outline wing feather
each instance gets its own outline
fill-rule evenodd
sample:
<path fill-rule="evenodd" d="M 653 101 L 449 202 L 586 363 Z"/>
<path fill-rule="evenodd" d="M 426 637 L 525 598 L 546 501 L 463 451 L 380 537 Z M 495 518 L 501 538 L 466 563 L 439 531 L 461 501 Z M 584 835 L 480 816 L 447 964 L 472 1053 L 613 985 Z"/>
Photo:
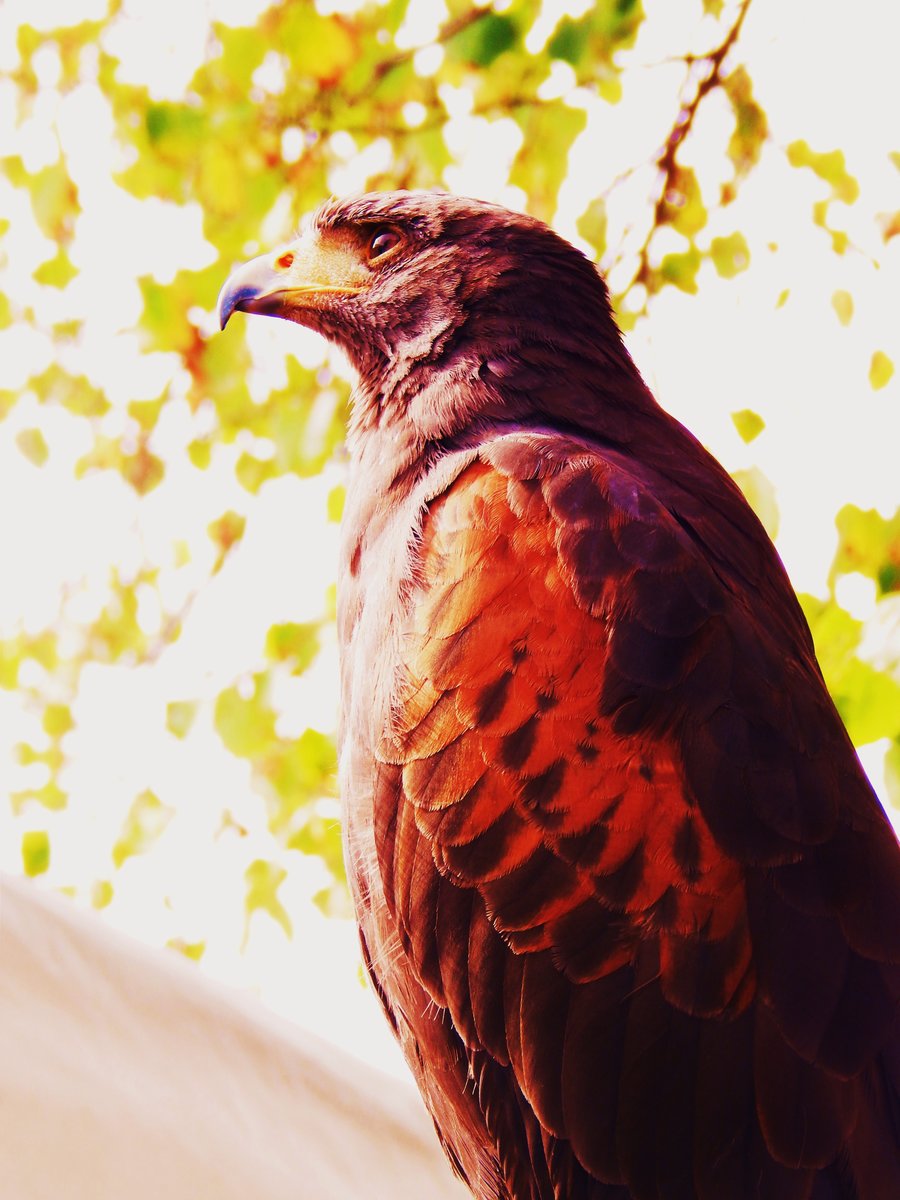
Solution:
<path fill-rule="evenodd" d="M 485 1126 L 519 1139 L 519 1167 L 497 1142 L 511 1196 L 693 1200 L 851 1196 L 887 1118 L 870 1111 L 882 1075 L 898 1012 L 900 940 L 897 846 L 833 711 L 788 587 L 775 567 L 765 585 L 789 610 L 767 623 L 737 573 L 729 578 L 720 542 L 705 555 L 702 511 L 663 503 L 659 486 L 625 459 L 549 437 L 492 442 L 424 512 L 387 733 L 378 753 L 395 786 L 376 792 L 375 827 L 383 889 L 419 981 L 461 1037 Z"/>

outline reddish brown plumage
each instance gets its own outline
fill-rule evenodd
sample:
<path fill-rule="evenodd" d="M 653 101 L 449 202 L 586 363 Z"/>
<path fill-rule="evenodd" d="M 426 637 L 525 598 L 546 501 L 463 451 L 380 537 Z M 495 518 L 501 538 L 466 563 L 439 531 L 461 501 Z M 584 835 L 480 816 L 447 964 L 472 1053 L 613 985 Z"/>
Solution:
<path fill-rule="evenodd" d="M 452 196 L 395 194 L 327 206 L 309 238 L 366 237 L 386 224 L 401 235 L 390 262 L 366 261 L 358 294 L 317 301 L 304 320 L 346 346 L 359 369 L 340 608 L 345 706 L 341 753 L 347 851 L 367 966 L 453 1164 L 481 1200 L 882 1200 L 900 1195 L 900 852 L 825 690 L 804 620 L 776 554 L 735 486 L 695 440 L 653 403 L 617 337 L 600 279 L 577 252 L 532 220 Z"/>

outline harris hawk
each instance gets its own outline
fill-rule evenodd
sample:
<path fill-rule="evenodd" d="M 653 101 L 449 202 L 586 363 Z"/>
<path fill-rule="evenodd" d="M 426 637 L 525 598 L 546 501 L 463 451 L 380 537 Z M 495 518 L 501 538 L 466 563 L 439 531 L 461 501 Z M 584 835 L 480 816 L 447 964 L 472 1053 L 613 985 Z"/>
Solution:
<path fill-rule="evenodd" d="M 219 296 L 222 327 L 235 309 L 289 318 L 342 346 L 358 373 L 349 434 L 351 465 L 338 589 L 343 703 L 340 762 L 345 848 L 366 967 L 453 1165 L 479 1200 L 897 1200 L 900 1186 L 900 849 L 824 685 L 808 628 L 777 553 L 734 482 L 688 431 L 656 404 L 623 345 L 599 274 L 586 257 L 539 221 L 493 205 L 443 194 L 398 192 L 325 203 L 293 245 L 239 267 Z"/>

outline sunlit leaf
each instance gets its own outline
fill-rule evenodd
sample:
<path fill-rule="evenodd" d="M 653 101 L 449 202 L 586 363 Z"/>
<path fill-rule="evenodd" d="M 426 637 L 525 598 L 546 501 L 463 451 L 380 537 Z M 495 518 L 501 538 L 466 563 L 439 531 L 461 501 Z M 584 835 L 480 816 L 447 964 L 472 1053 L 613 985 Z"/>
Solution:
<path fill-rule="evenodd" d="M 746 444 L 751 442 L 765 429 L 765 422 L 759 414 L 748 408 L 731 413 L 731 418 L 739 435 Z"/>
<path fill-rule="evenodd" d="M 108 906 L 112 901 L 114 894 L 114 889 L 112 883 L 108 880 L 101 880 L 94 883 L 91 890 L 91 905 L 96 909 L 100 910 Z"/>
<path fill-rule="evenodd" d="M 167 941 L 166 945 L 171 949 L 175 950 L 189 960 L 196 962 L 200 961 L 206 949 L 206 942 L 202 940 L 195 942 L 187 942 L 181 938 L 172 938 Z"/>
<path fill-rule="evenodd" d="M 707 220 L 707 213 L 695 173 L 691 168 L 676 165 L 670 176 L 669 183 L 660 208 L 659 221 L 664 224 L 670 224 L 679 232 L 692 239 L 703 227 Z"/>
<path fill-rule="evenodd" d="M 278 864 L 258 858 L 247 867 L 245 874 L 245 883 L 246 887 L 245 904 L 247 923 L 245 930 L 245 942 L 249 932 L 249 921 L 254 913 L 261 910 L 268 913 L 281 927 L 288 938 L 292 938 L 293 930 L 289 915 L 278 897 L 278 890 L 287 876 L 286 870 Z"/>
<path fill-rule="evenodd" d="M 227 749 L 237 756 L 251 758 L 270 747 L 275 737 L 274 714 L 265 701 L 263 676 L 257 675 L 253 680 L 251 693 L 246 697 L 235 687 L 228 688 L 219 694 L 215 704 L 214 717 L 215 726 Z"/>
<path fill-rule="evenodd" d="M 515 20 L 507 14 L 498 14 L 487 10 L 484 15 L 457 35 L 448 45 L 448 51 L 452 56 L 462 59 L 474 66 L 483 68 L 491 66 L 500 55 L 514 47 L 520 35 L 519 28 Z"/>
<path fill-rule="evenodd" d="M 208 526 L 207 533 L 222 554 L 226 554 L 243 536 L 246 524 L 246 517 L 230 509 Z"/>
<path fill-rule="evenodd" d="M 292 4 L 284 7 L 280 30 L 280 43 L 290 59 L 291 70 L 304 77 L 311 77 L 325 83 L 335 82 L 352 62 L 356 49 L 349 24 L 339 17 L 320 15 L 312 4 Z"/>
<path fill-rule="evenodd" d="M 881 594 L 900 591 L 900 509 L 890 518 L 885 518 L 875 509 L 863 510 L 849 503 L 838 512 L 836 519 L 839 541 L 830 575 L 831 585 L 839 575 L 858 572 L 874 580 Z"/>
<path fill-rule="evenodd" d="M 607 228 L 607 219 L 606 204 L 604 198 L 595 198 L 578 219 L 577 228 L 579 233 L 591 246 L 597 259 L 601 258 L 606 251 Z"/>
<path fill-rule="evenodd" d="M 779 512 L 775 490 L 772 484 L 760 469 L 756 466 L 731 472 L 733 477 L 763 525 L 770 538 L 774 539 L 777 535 L 779 524 Z"/>
<path fill-rule="evenodd" d="M 741 232 L 737 231 L 729 236 L 712 238 L 710 245 L 710 256 L 719 275 L 725 278 L 732 278 L 748 267 L 750 260 L 750 254 L 745 237 Z"/>
<path fill-rule="evenodd" d="M 869 375 L 869 382 L 873 390 L 879 390 L 887 385 L 894 373 L 894 365 L 889 356 L 879 349 L 873 353 L 870 364 Z"/>
<path fill-rule="evenodd" d="M 734 166 L 735 182 L 732 186 L 736 189 L 737 183 L 758 163 L 768 132 L 768 122 L 765 112 L 754 97 L 751 79 L 745 67 L 740 65 L 723 79 L 722 88 L 731 104 L 735 119 L 735 127 L 728 144 L 727 152 Z"/>
<path fill-rule="evenodd" d="M 25 872 L 28 876 L 34 877 L 47 871 L 50 864 L 50 843 L 48 833 L 44 830 L 38 831 L 29 831 L 23 834 L 21 846 L 22 861 Z"/>
<path fill-rule="evenodd" d="M 61 247 L 55 256 L 41 264 L 34 272 L 34 278 L 38 283 L 63 289 L 78 273 L 65 252 Z"/>
<path fill-rule="evenodd" d="M 327 499 L 327 514 L 329 521 L 336 523 L 340 523 L 343 514 L 346 497 L 346 489 L 343 485 L 339 484 L 329 491 Z"/>
<path fill-rule="evenodd" d="M 182 739 L 186 736 L 193 724 L 199 707 L 197 701 L 174 701 L 167 704 L 166 717 L 166 727 L 175 737 Z"/>
<path fill-rule="evenodd" d="M 563 102 L 523 108 L 515 113 L 515 117 L 523 132 L 524 139 L 510 173 L 511 183 L 524 189 L 529 196 L 533 213 L 548 220 L 555 210 L 558 193 L 566 173 L 572 143 L 586 125 L 586 112 L 567 107 Z"/>
<path fill-rule="evenodd" d="M 151 790 L 147 789 L 135 798 L 128 812 L 119 836 L 112 849 L 112 859 L 118 869 L 129 857 L 142 854 L 149 850 L 165 830 L 175 814 L 175 810 L 162 802 Z"/>
<path fill-rule="evenodd" d="M 701 254 L 696 247 L 692 246 L 688 251 L 681 253 L 674 253 L 664 256 L 659 268 L 660 277 L 664 282 L 672 284 L 681 290 L 691 294 L 696 294 L 697 290 L 696 275 L 701 263 Z"/>
<path fill-rule="evenodd" d="M 44 730 L 51 738 L 59 738 L 69 731 L 75 726 L 70 708 L 67 704 L 51 703 L 45 708 L 42 722 Z"/>
<path fill-rule="evenodd" d="M 38 428 L 22 429 L 16 436 L 16 444 L 24 456 L 34 465 L 39 467 L 44 465 L 49 455 L 49 450 L 42 432 Z"/>
<path fill-rule="evenodd" d="M 848 204 L 855 202 L 859 194 L 859 186 L 857 180 L 847 171 L 844 153 L 838 149 L 827 152 L 814 152 L 805 140 L 796 140 L 787 147 L 788 160 L 792 166 L 809 168 L 820 178 L 831 185 L 833 197 Z"/>
<path fill-rule="evenodd" d="M 900 740 L 896 740 L 889 748 L 885 757 L 885 777 L 888 795 L 893 806 L 900 809 Z"/>
<path fill-rule="evenodd" d="M 273 661 L 289 663 L 294 674 L 302 674 L 315 659 L 320 647 L 320 622 L 308 622 L 306 623 L 285 623 L 271 626 L 266 636 L 266 654 Z"/>
<path fill-rule="evenodd" d="M 832 306 L 841 324 L 845 326 L 849 324 L 853 317 L 854 307 L 852 296 L 847 290 L 839 289 L 834 292 L 832 296 Z"/>

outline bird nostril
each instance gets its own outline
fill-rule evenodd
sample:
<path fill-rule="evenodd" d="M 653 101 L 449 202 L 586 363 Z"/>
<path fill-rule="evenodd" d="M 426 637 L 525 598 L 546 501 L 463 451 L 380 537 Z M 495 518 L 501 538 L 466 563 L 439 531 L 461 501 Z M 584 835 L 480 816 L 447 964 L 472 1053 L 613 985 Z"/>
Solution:
<path fill-rule="evenodd" d="M 288 250 L 277 259 L 275 265 L 277 269 L 287 270 L 292 266 L 294 259 L 294 253 Z"/>

